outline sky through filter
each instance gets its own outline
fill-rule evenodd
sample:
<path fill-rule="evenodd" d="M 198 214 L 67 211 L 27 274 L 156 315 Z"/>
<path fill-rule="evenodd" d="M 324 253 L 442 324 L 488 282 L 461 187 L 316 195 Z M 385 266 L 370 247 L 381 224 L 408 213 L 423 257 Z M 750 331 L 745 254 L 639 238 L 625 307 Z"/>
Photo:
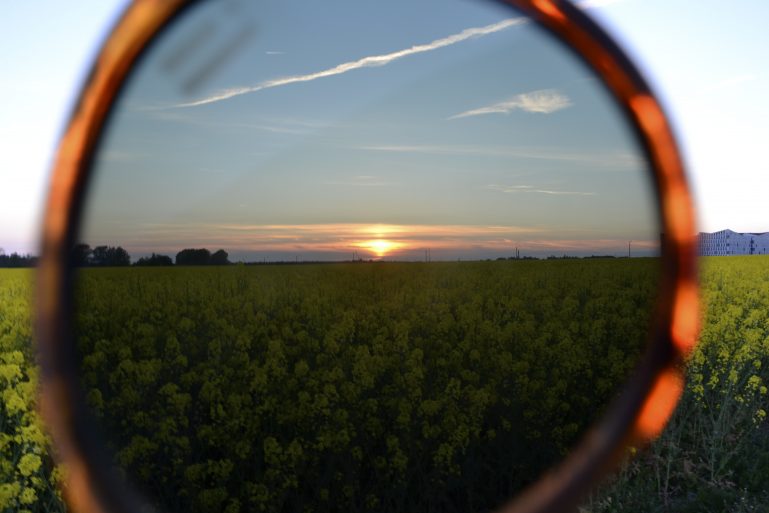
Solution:
<path fill-rule="evenodd" d="M 431 260 L 491 258 L 520 255 L 627 255 L 630 240 L 633 256 L 657 254 L 660 233 L 645 160 L 623 118 L 597 80 L 573 56 L 516 13 L 497 4 L 436 0 L 421 2 L 213 2 L 192 11 L 150 49 L 124 91 L 99 150 L 80 239 L 89 244 L 123 245 L 135 259 L 152 252 L 170 254 L 191 246 L 228 250 L 232 260 L 347 260 L 356 257 L 421 261 L 428 250 Z"/>

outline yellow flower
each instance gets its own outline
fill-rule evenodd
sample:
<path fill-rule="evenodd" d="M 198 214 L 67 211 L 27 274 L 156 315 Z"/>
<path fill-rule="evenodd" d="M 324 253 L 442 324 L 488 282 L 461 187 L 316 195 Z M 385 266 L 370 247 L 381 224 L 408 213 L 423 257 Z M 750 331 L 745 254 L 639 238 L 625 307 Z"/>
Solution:
<path fill-rule="evenodd" d="M 40 467 L 42 463 L 41 459 L 38 455 L 34 454 L 25 454 L 20 460 L 18 465 L 18 469 L 21 475 L 28 477 L 37 471 Z"/>
<path fill-rule="evenodd" d="M 34 489 L 30 488 L 24 488 L 20 496 L 19 501 L 22 504 L 30 504 L 34 503 L 37 499 L 37 495 Z"/>
<path fill-rule="evenodd" d="M 0 506 L 3 510 L 10 509 L 15 505 L 16 501 L 16 497 L 18 496 L 20 489 L 20 484 L 16 482 L 11 483 L 6 483 L 0 484 Z"/>

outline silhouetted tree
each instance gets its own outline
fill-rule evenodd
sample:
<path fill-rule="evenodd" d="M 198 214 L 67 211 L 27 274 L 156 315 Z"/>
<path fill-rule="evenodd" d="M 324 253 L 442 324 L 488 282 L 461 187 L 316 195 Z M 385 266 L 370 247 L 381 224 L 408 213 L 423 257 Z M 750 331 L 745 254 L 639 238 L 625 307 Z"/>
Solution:
<path fill-rule="evenodd" d="M 84 243 L 80 243 L 75 245 L 72 251 L 72 265 L 76 267 L 83 267 L 89 265 L 92 251 L 89 245 Z"/>
<path fill-rule="evenodd" d="M 108 252 L 110 264 L 108 265 L 119 266 L 129 266 L 131 263 L 131 259 L 129 254 L 124 248 L 120 247 L 111 248 L 112 252 Z"/>
<path fill-rule="evenodd" d="M 170 256 L 152 253 L 152 255 L 148 257 L 143 257 L 138 260 L 134 265 L 139 266 L 169 266 L 173 265 L 173 261 Z"/>
<path fill-rule="evenodd" d="M 228 253 L 222 249 L 220 249 L 211 255 L 210 260 L 210 265 L 228 265 L 231 263 L 228 259 Z"/>
<path fill-rule="evenodd" d="M 98 246 L 93 248 L 91 255 L 89 259 L 89 264 L 95 266 L 107 266 L 107 252 L 108 246 Z"/>
<path fill-rule="evenodd" d="M 176 265 L 209 265 L 211 258 L 210 250 L 204 249 L 185 249 L 177 253 L 175 260 Z"/>
<path fill-rule="evenodd" d="M 93 249 L 89 261 L 90 265 L 95 266 L 126 266 L 130 265 L 130 256 L 124 248 L 120 247 L 102 246 L 98 246 Z"/>
<path fill-rule="evenodd" d="M 8 255 L 0 252 L 0 267 L 4 267 L 9 268 L 32 267 L 37 264 L 37 257 L 28 254 L 24 255 L 15 252 Z"/>

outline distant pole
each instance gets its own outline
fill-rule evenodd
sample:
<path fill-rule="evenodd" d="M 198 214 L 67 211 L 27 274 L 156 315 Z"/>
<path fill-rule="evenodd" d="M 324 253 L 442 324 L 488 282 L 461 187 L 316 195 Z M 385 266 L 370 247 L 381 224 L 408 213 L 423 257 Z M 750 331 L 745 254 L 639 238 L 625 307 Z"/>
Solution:
<path fill-rule="evenodd" d="M 633 241 L 629 241 L 628 244 L 628 258 L 632 257 L 631 256 L 631 242 Z"/>

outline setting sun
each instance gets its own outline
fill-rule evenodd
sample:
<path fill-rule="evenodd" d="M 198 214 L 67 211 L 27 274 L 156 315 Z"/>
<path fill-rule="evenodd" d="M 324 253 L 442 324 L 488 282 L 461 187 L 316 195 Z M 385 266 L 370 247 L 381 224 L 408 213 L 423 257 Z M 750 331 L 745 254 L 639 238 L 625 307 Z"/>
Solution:
<path fill-rule="evenodd" d="M 366 241 L 360 244 L 360 248 L 366 249 L 374 253 L 377 257 L 381 258 L 387 255 L 387 254 L 400 247 L 400 244 L 391 241 L 379 239 Z"/>

